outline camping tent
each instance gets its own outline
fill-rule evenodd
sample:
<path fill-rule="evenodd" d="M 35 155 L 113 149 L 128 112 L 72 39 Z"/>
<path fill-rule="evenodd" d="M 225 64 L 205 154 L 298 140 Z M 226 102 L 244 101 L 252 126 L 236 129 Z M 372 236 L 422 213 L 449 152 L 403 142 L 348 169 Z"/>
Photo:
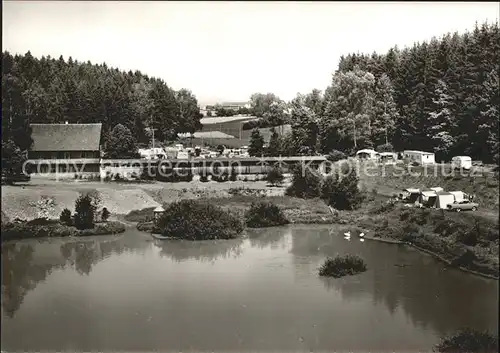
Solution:
<path fill-rule="evenodd" d="M 452 191 L 450 192 L 454 197 L 455 202 L 460 202 L 464 200 L 468 199 L 468 195 L 461 191 Z"/>
<path fill-rule="evenodd" d="M 356 154 L 357 157 L 361 159 L 376 159 L 379 155 L 380 154 L 371 149 L 361 149 L 363 150 L 359 150 Z"/>
<path fill-rule="evenodd" d="M 410 188 L 406 188 L 408 189 L 404 189 L 400 195 L 401 198 L 406 200 L 411 203 L 413 203 L 419 199 L 420 191 L 420 189 Z"/>
<path fill-rule="evenodd" d="M 448 204 L 452 204 L 455 200 L 455 196 L 451 193 L 447 192 L 438 192 L 437 194 L 436 205 L 435 203 L 436 208 L 446 209 Z"/>
<path fill-rule="evenodd" d="M 420 192 L 419 199 L 418 198 L 419 203 L 428 207 L 432 207 L 435 205 L 436 201 L 437 195 L 436 191 L 432 190 L 426 190 Z"/>

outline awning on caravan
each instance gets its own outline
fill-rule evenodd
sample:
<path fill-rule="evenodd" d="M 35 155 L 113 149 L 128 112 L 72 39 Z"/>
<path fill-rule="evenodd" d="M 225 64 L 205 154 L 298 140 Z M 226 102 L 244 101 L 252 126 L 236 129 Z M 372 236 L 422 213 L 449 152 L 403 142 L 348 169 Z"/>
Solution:
<path fill-rule="evenodd" d="M 422 196 L 427 197 L 435 196 L 437 195 L 436 191 L 432 190 L 425 190 L 427 191 L 422 191 L 421 194 Z"/>

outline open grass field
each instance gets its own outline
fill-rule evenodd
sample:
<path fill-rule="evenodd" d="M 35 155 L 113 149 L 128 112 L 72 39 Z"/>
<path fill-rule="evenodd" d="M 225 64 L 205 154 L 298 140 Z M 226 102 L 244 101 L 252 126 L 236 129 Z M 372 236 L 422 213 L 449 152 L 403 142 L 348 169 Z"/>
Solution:
<path fill-rule="evenodd" d="M 233 120 L 223 121 L 216 123 L 203 125 L 202 132 L 213 131 L 219 131 L 234 136 L 234 139 L 193 139 L 192 141 L 193 145 L 202 145 L 204 144 L 217 145 L 221 144 L 231 148 L 238 148 L 242 146 L 248 146 L 250 143 L 251 130 L 240 130 L 241 124 L 245 121 L 251 120 L 247 118 L 242 120 Z M 266 143 L 269 141 L 271 135 L 270 128 L 261 128 L 259 130 Z M 286 133 L 292 130 L 290 125 L 281 125 L 274 128 L 280 133 Z"/>

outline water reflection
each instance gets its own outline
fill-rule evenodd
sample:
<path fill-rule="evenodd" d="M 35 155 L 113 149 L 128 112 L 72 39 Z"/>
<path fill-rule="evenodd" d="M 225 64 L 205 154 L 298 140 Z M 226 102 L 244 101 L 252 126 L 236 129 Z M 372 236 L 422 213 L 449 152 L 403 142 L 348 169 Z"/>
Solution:
<path fill-rule="evenodd" d="M 339 279 L 322 278 L 325 288 L 339 292 L 344 300 L 357 299 L 367 293 L 371 295 L 374 304 L 383 304 L 392 315 L 400 308 L 411 322 L 424 328 L 429 324 L 441 335 L 468 325 L 482 329 L 498 330 L 498 300 L 498 284 L 494 281 L 468 275 L 458 271 L 447 269 L 433 258 L 406 247 L 370 241 L 362 242 L 347 242 L 341 237 L 334 237 L 325 228 L 314 231 L 308 231 L 307 237 L 302 231 L 292 233 L 292 253 L 300 259 L 308 256 L 317 258 L 319 265 L 328 256 L 346 253 L 356 253 L 364 258 L 368 267 L 368 272 Z"/>
<path fill-rule="evenodd" d="M 242 247 L 243 241 L 242 237 L 237 239 L 223 240 L 191 241 L 173 240 L 157 240 L 153 243 L 159 250 L 160 256 L 165 256 L 177 262 L 181 262 L 189 260 L 196 260 L 202 262 L 212 262 L 212 263 L 218 259 L 237 258 L 242 255 Z"/>
<path fill-rule="evenodd" d="M 71 238 L 61 238 L 19 241 L 20 242 L 10 242 L 2 244 L 2 308 L 7 316 L 12 318 L 20 307 L 27 293 L 35 288 L 40 283 L 44 282 L 51 273 L 58 269 L 72 268 L 82 275 L 89 275 L 93 267 L 101 261 L 113 255 L 118 255 L 126 251 L 143 252 L 149 246 L 148 242 L 131 234 L 127 234 L 119 236 L 109 236 L 89 237 L 77 239 Z"/>
<path fill-rule="evenodd" d="M 279 249 L 285 249 L 288 247 L 288 243 L 286 241 L 286 235 L 291 234 L 291 230 L 286 227 L 279 227 L 277 228 L 251 229 L 247 231 L 248 238 L 251 246 L 255 248 L 261 249 L 269 247 L 274 250 Z"/>
<path fill-rule="evenodd" d="M 481 329 L 497 329 L 497 283 L 443 268 L 431 258 L 406 248 L 370 241 L 348 241 L 329 232 L 329 226 L 295 226 L 249 231 L 248 238 L 205 242 L 155 241 L 147 234 L 131 230 L 122 236 L 16 242 L 2 245 L 2 308 L 5 313 L 1 346 L 13 350 L 151 351 L 155 349 L 188 350 L 277 350 L 414 351 L 423 351 L 433 345 L 439 335 L 466 326 Z M 319 277 L 317 270 L 326 257 L 347 253 L 360 254 L 366 261 L 369 269 L 362 274 L 336 279 Z M 138 327 L 145 327 L 140 335 L 129 335 Z M 216 262 L 215 266 L 206 266 L 206 261 Z"/>
<path fill-rule="evenodd" d="M 57 263 L 51 264 L 45 264 L 33 265 L 33 246 L 22 244 L 18 245 L 14 244 L 4 244 L 2 247 L 2 307 L 6 315 L 12 318 L 20 307 L 27 293 L 36 287 L 37 283 L 45 280 L 50 272 L 55 268 L 62 265 Z"/>

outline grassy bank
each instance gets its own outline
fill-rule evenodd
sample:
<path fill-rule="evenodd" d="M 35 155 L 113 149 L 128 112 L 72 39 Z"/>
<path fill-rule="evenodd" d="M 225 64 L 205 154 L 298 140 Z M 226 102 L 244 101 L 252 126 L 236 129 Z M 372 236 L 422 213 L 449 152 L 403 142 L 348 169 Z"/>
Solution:
<path fill-rule="evenodd" d="M 389 194 L 396 193 L 405 188 L 418 188 L 441 187 L 447 191 L 462 191 L 468 194 L 474 194 L 477 201 L 482 209 L 498 212 L 499 206 L 499 180 L 494 173 L 486 172 L 472 172 L 466 173 L 452 172 L 449 166 L 444 167 L 438 166 L 425 168 L 421 167 L 412 167 L 403 171 L 401 166 L 394 166 L 388 165 L 383 167 L 378 166 L 365 169 L 361 167 L 360 182 L 363 187 L 370 191 L 376 189 L 380 193 Z"/>
<path fill-rule="evenodd" d="M 337 219 L 330 211 L 328 207 L 320 199 L 313 199 L 307 200 L 285 196 L 277 196 L 265 197 L 246 195 L 235 195 L 235 196 L 224 198 L 200 198 L 200 200 L 222 208 L 238 215 L 243 221 L 245 212 L 249 210 L 252 203 L 264 200 L 279 206 L 290 223 L 311 224 L 326 224 L 335 223 Z M 153 220 L 153 214 L 154 206 L 140 210 L 134 210 L 125 216 L 125 220 L 131 222 L 149 222 Z"/>
<path fill-rule="evenodd" d="M 457 214 L 442 210 L 408 208 L 401 204 L 394 204 L 378 201 L 348 215 L 349 223 L 355 225 L 364 231 L 368 230 L 369 238 L 407 244 L 432 255 L 450 266 L 495 278 L 499 277 L 499 227 L 498 222 L 472 213 L 465 213 Z"/>
<path fill-rule="evenodd" d="M 408 208 L 399 203 L 391 204 L 385 196 L 371 194 L 360 209 L 353 211 L 331 211 L 320 199 L 303 199 L 285 196 L 277 197 L 263 197 L 244 195 L 238 195 L 228 198 L 209 198 L 204 200 L 211 204 L 219 206 L 236 214 L 243 220 L 245 213 L 253 202 L 264 200 L 280 207 L 290 223 L 312 224 L 316 223 L 349 225 L 354 233 L 365 231 L 367 239 L 373 239 L 398 244 L 407 244 L 430 254 L 454 267 L 496 278 L 499 274 L 499 233 L 498 222 L 472 212 L 459 214 L 441 210 Z M 150 232 L 152 228 L 153 208 L 148 208 L 143 210 L 130 212 L 124 219 L 131 222 L 139 222 L 138 229 Z"/>
<path fill-rule="evenodd" d="M 80 230 L 75 227 L 62 224 L 57 220 L 44 220 L 37 219 L 30 221 L 18 221 L 2 224 L 1 229 L 1 238 L 2 242 L 12 240 L 31 238 L 54 237 L 66 237 L 70 236 L 74 237 L 81 236 L 104 235 L 123 233 L 126 228 L 124 224 L 120 222 L 112 221 L 100 223 L 96 223 L 94 227 L 90 229 Z"/>

